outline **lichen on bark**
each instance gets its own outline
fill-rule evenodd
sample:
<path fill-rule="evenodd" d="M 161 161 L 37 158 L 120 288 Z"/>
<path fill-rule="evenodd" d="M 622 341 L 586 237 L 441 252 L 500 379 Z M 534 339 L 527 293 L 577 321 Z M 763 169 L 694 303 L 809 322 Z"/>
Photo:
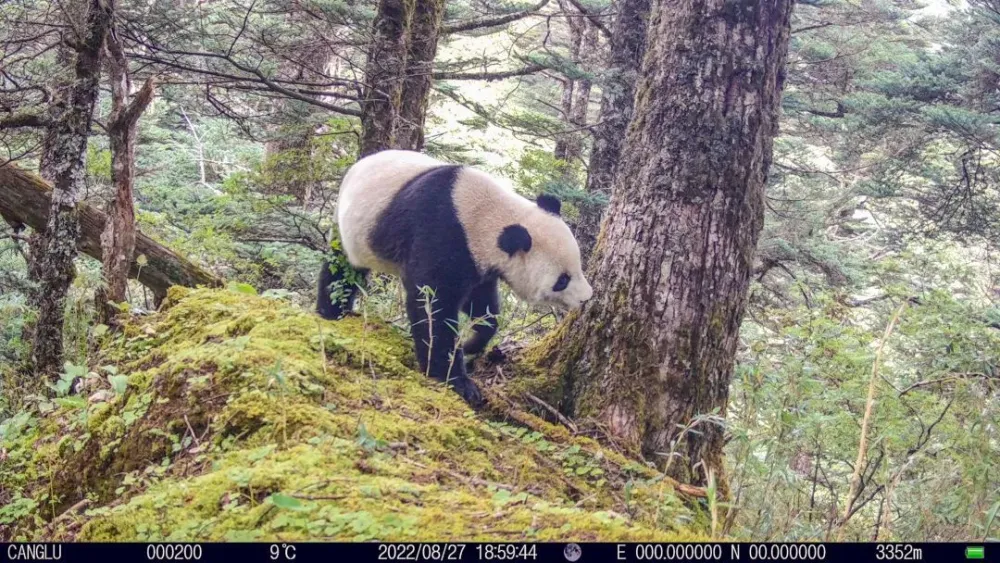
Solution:
<path fill-rule="evenodd" d="M 57 118 L 49 134 L 51 138 L 51 150 L 47 155 L 52 172 L 54 188 L 43 243 L 38 249 L 38 256 L 33 258 L 39 283 L 39 308 L 32 349 L 32 362 L 37 373 L 47 376 L 54 376 L 62 366 L 62 340 L 65 299 L 70 285 L 75 277 L 74 263 L 80 230 L 77 206 L 83 194 L 86 148 L 95 104 L 98 97 L 98 85 L 105 40 L 114 12 L 114 0 L 92 0 L 89 5 L 84 36 L 77 49 L 74 84 L 70 87 L 67 105 Z"/>

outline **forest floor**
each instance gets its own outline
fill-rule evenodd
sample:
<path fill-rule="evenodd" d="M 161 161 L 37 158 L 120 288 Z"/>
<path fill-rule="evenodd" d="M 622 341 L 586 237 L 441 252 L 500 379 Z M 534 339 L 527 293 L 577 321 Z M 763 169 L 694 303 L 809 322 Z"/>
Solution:
<path fill-rule="evenodd" d="M 100 334 L 97 355 L 87 368 L 75 368 L 85 390 L 79 394 L 67 393 L 70 368 L 56 398 L 41 398 L 0 427 L 0 540 L 180 541 L 215 540 L 478 540 L 482 541 L 563 540 L 695 541 L 708 539 L 705 502 L 677 491 L 671 480 L 642 463 L 510 405 L 476 414 L 454 393 L 415 371 L 408 336 L 382 322 L 357 316 L 330 323 L 281 299 L 254 295 L 251 289 L 193 290 L 174 287 L 158 313 L 131 322 L 123 332 Z"/>

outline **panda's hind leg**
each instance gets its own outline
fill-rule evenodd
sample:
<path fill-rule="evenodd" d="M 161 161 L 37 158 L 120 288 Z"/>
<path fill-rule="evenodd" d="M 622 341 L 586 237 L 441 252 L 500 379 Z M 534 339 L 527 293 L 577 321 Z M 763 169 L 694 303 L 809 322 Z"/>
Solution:
<path fill-rule="evenodd" d="M 469 317 L 473 324 L 472 328 L 473 334 L 462 346 L 465 356 L 472 356 L 480 354 L 487 346 L 498 330 L 499 299 L 497 278 L 493 278 L 475 287 L 470 294 L 463 307 L 463 312 Z"/>
<path fill-rule="evenodd" d="M 330 262 L 324 261 L 320 276 L 317 301 L 317 313 L 325 319 L 334 320 L 340 319 L 352 311 L 358 292 L 366 284 L 368 270 L 360 269 L 355 269 L 357 276 L 350 276 L 357 279 L 349 279 L 345 272 L 332 268 Z"/>

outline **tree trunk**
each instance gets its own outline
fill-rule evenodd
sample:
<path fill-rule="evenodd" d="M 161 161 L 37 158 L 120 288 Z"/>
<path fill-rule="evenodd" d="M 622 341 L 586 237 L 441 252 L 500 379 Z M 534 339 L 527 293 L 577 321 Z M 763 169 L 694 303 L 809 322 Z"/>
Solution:
<path fill-rule="evenodd" d="M 410 36 L 403 89 L 401 97 L 400 114 L 397 124 L 395 146 L 411 150 L 422 150 L 425 140 L 424 127 L 432 83 L 433 64 L 436 54 L 444 8 L 444 0 L 416 0 L 409 35 Z"/>
<path fill-rule="evenodd" d="M 158 301 L 165 297 L 168 287 L 175 285 L 194 287 L 199 285 L 216 286 L 221 284 L 220 279 L 137 230 L 134 254 L 146 257 L 146 265 L 140 265 L 133 259 L 130 265 L 129 275 L 150 289 Z M 42 230 L 46 224 L 51 203 L 52 187 L 37 175 L 19 169 L 12 165 L 0 166 L 0 212 L 36 230 Z M 78 250 L 98 260 L 102 260 L 100 237 L 106 227 L 108 219 L 102 212 L 86 203 L 80 203 L 78 207 L 80 235 L 77 245 Z"/>
<path fill-rule="evenodd" d="M 612 30 L 610 62 L 602 88 L 602 99 L 598 122 L 592 130 L 593 144 L 589 161 L 586 191 L 593 195 L 609 196 L 615 179 L 615 167 L 619 160 L 622 145 L 633 110 L 637 77 L 643 60 L 650 5 L 650 0 L 619 0 L 615 5 L 617 12 Z M 592 253 L 599 229 L 603 206 L 595 202 L 580 204 L 576 235 L 585 265 Z"/>
<path fill-rule="evenodd" d="M 560 108 L 562 120 L 568 125 L 572 123 L 573 111 L 574 93 L 576 82 L 570 75 L 564 77 Z M 580 62 L 580 54 L 583 38 L 583 24 L 577 17 L 568 17 L 567 22 L 570 32 L 570 59 L 576 63 Z M 571 134 L 561 134 L 556 140 L 554 151 L 554 157 L 563 160 L 568 160 L 570 156 Z M 569 13 L 568 8 L 563 6 L 564 12 Z M 576 11 L 571 14 L 576 16 Z"/>
<path fill-rule="evenodd" d="M 365 70 L 366 91 L 361 106 L 362 137 L 360 151 L 362 157 L 394 146 L 395 125 L 399 116 L 407 51 L 407 32 L 413 9 L 413 0 L 380 0 L 373 28 L 373 39 L 369 49 Z"/>
<path fill-rule="evenodd" d="M 49 216 L 45 231 L 45 243 L 38 260 L 40 303 L 33 344 L 32 359 L 36 373 L 54 377 L 62 366 L 62 334 L 66 294 L 75 276 L 74 261 L 79 230 L 78 204 L 82 196 L 87 141 L 97 98 L 104 41 L 110 26 L 114 9 L 113 0 L 91 0 L 82 41 L 77 49 L 75 68 L 75 81 L 70 91 L 68 104 L 55 127 L 51 161 L 54 168 L 54 188 Z"/>
<path fill-rule="evenodd" d="M 573 163 L 581 158 L 583 151 L 592 86 L 592 79 L 588 77 L 581 77 L 575 81 L 572 91 L 572 102 L 569 114 L 569 121 L 573 130 L 565 136 L 565 149 L 562 158 L 568 162 Z M 593 71 L 596 66 L 600 48 L 598 30 L 595 26 L 589 24 L 581 18 L 577 26 L 582 28 L 578 61 L 583 70 L 589 73 Z"/>
<path fill-rule="evenodd" d="M 550 342 L 545 361 L 564 375 L 564 409 L 583 421 L 597 422 L 624 445 L 636 449 L 680 481 L 702 485 L 713 471 L 724 495 L 728 492 L 722 466 L 723 428 L 718 417 L 724 417 L 754 250 L 763 221 L 763 190 L 771 156 L 788 42 L 792 0 L 655 0 L 652 5 L 649 34 L 637 90 L 635 114 L 628 130 L 604 228 L 596 246 L 592 274 L 595 296 L 582 310 L 567 319 Z"/>
<path fill-rule="evenodd" d="M 572 110 L 573 93 L 575 84 L 574 80 L 567 76 L 563 80 L 561 102 L 560 106 L 561 112 L 561 116 L 564 122 L 569 123 L 570 117 Z M 568 148 L 568 140 L 567 135 L 561 135 L 557 137 L 553 153 L 556 159 L 566 160 Z"/>
<path fill-rule="evenodd" d="M 42 141 L 41 152 L 39 159 L 39 170 L 42 177 L 51 184 L 55 181 L 54 151 L 60 124 L 60 118 L 67 109 L 72 81 L 74 55 L 68 43 L 69 30 L 62 33 L 56 50 L 56 67 L 59 72 L 49 85 L 52 96 L 46 111 L 49 124 L 46 128 Z M 41 304 L 41 293 L 37 286 L 41 278 L 41 258 L 47 245 L 44 224 L 31 234 L 28 241 L 27 277 L 33 283 L 28 295 L 28 303 L 36 310 Z M 84 14 L 78 13 L 82 5 L 75 3 L 65 6 L 65 10 L 73 10 L 74 14 L 64 14 L 64 21 L 68 23 L 82 19 Z M 30 322 L 25 324 L 22 339 L 26 342 L 33 341 L 35 324 Z"/>
<path fill-rule="evenodd" d="M 272 114 L 283 116 L 279 127 L 271 132 L 272 136 L 265 144 L 265 157 L 269 157 L 278 181 L 264 187 L 265 193 L 293 196 L 306 211 L 309 207 L 317 182 L 312 170 L 316 137 L 328 115 L 327 111 L 312 104 L 288 98 L 277 98 L 271 101 Z M 313 71 L 337 77 L 337 66 L 340 61 L 339 55 L 329 48 L 320 30 L 302 37 L 301 41 L 290 47 L 290 55 L 278 62 L 278 76 L 298 81 L 307 81 L 313 77 Z M 303 12 L 294 12 L 288 16 L 294 22 L 314 29 L 308 20 L 312 18 Z"/>
<path fill-rule="evenodd" d="M 135 147 L 137 124 L 139 118 L 153 98 L 154 84 L 152 79 L 147 80 L 130 104 L 128 98 L 131 87 L 127 61 L 121 44 L 113 33 L 108 36 L 109 67 L 111 76 L 112 108 L 108 121 L 108 131 L 112 156 L 112 178 L 115 189 L 115 195 L 105 229 L 101 236 L 103 274 L 105 285 L 96 291 L 95 304 L 99 320 L 106 324 L 113 324 L 118 311 L 112 304 L 126 301 L 127 281 L 135 247 L 136 232 L 134 199 Z"/>

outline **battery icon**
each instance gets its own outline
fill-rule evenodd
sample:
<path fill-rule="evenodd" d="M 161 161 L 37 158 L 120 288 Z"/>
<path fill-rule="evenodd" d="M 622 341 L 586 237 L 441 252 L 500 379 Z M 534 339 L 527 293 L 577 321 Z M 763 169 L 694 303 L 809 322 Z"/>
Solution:
<path fill-rule="evenodd" d="M 969 546 L 966 548 L 965 555 L 966 559 L 971 560 L 980 560 L 985 559 L 985 546 Z"/>

